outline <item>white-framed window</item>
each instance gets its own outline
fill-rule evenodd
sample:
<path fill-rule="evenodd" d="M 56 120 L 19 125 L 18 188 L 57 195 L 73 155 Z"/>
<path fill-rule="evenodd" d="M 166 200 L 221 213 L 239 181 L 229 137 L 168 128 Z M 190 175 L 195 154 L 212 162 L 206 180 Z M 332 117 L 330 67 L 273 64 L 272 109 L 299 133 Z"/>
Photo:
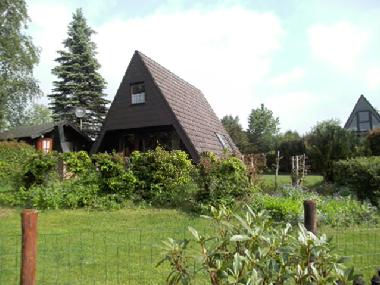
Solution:
<path fill-rule="evenodd" d="M 143 82 L 139 82 L 141 83 L 137 83 L 131 84 L 131 104 L 141 104 L 145 103 L 145 86 Z"/>

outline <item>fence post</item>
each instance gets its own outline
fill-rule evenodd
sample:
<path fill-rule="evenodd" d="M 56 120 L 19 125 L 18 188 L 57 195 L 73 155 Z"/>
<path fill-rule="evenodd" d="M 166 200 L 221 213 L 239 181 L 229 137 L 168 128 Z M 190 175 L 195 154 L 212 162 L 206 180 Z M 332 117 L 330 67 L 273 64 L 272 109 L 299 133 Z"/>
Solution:
<path fill-rule="evenodd" d="M 317 233 L 317 217 L 316 206 L 316 202 L 312 200 L 305 200 L 304 203 L 304 224 L 306 229 L 311 232 L 315 234 Z"/>
<path fill-rule="evenodd" d="M 20 285 L 36 285 L 36 269 L 37 247 L 37 227 L 38 213 L 36 210 L 28 209 L 24 209 L 21 214 L 22 222 L 22 247 L 21 260 L 20 281 Z"/>

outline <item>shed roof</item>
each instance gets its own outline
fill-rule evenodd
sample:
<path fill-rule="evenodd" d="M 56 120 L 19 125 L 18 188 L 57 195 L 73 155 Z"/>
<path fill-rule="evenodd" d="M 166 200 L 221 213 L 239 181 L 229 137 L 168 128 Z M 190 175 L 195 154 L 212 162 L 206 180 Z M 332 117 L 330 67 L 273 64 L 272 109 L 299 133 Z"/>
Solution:
<path fill-rule="evenodd" d="M 77 127 L 70 123 L 66 121 L 61 121 L 59 122 L 52 122 L 36 125 L 28 126 L 24 126 L 16 128 L 6 131 L 0 133 L 0 140 L 5 140 L 25 138 L 29 138 L 34 139 L 39 137 L 54 130 L 55 127 L 66 126 L 70 126 L 76 131 L 84 136 L 87 140 L 92 141 L 89 137 L 81 132 Z"/>

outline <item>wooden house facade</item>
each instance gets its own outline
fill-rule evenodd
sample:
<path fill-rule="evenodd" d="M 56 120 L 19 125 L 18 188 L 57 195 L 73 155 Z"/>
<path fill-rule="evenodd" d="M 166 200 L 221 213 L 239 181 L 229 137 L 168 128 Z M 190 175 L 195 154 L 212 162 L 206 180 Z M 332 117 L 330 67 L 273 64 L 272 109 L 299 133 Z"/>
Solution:
<path fill-rule="evenodd" d="M 92 152 L 106 152 L 117 151 L 128 155 L 135 150 L 144 151 L 155 148 L 158 144 L 168 149 L 178 149 L 186 151 L 194 161 L 198 161 L 201 153 L 207 151 L 213 152 L 219 155 L 223 153 L 226 149 L 231 152 L 238 152 L 237 148 L 200 90 L 179 77 L 140 52 L 136 51 L 131 60 L 107 115 L 99 137 L 92 148 Z"/>

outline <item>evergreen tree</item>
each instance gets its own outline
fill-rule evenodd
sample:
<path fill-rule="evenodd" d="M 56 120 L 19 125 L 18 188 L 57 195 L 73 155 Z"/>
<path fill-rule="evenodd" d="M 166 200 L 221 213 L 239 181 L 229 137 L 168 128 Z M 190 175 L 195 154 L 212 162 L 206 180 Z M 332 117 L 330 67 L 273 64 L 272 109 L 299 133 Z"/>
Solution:
<path fill-rule="evenodd" d="M 91 37 L 94 32 L 87 24 L 81 9 L 77 9 L 73 15 L 73 19 L 68 28 L 68 38 L 63 42 L 65 49 L 58 51 L 59 57 L 55 59 L 58 64 L 52 71 L 59 79 L 53 82 L 54 87 L 52 93 L 48 95 L 51 100 L 50 109 L 52 110 L 54 121 L 65 120 L 72 122 L 79 122 L 75 115 L 75 107 L 83 107 L 86 111 L 86 115 L 82 119 L 83 131 L 93 138 L 96 137 L 107 112 L 107 105 L 109 101 L 105 99 L 105 94 L 103 93 L 106 83 L 98 71 L 101 66 L 95 58 L 96 52 L 96 47 L 95 43 L 91 41 Z"/>

